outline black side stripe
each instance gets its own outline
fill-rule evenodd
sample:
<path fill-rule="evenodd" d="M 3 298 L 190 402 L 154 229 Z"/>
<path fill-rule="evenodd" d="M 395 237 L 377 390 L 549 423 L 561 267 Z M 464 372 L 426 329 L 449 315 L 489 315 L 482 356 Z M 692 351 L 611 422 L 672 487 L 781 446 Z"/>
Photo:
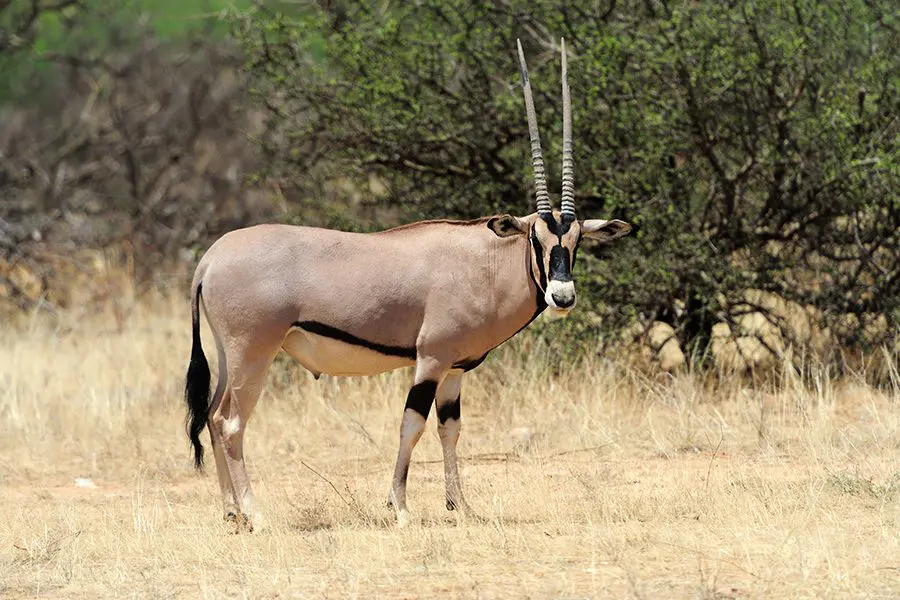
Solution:
<path fill-rule="evenodd" d="M 416 360 L 417 356 L 416 349 L 404 347 L 385 345 L 364 340 L 342 330 L 314 321 L 298 321 L 292 325 L 312 333 L 354 345 L 361 346 L 388 356 L 396 356 Z M 536 319 L 547 307 L 544 297 L 547 282 L 543 258 L 543 250 L 532 228 L 531 241 L 535 251 L 539 268 L 539 282 L 535 277 L 531 263 L 529 263 L 529 274 L 537 290 L 535 311 L 529 320 L 511 336 L 478 358 L 461 360 L 451 366 L 455 369 L 463 369 L 466 373 L 476 368 L 486 359 L 489 353 L 522 331 Z"/>
<path fill-rule="evenodd" d="M 349 333 L 319 322 L 313 321 L 298 321 L 293 324 L 293 326 L 304 330 L 314 334 L 333 339 L 349 344 L 363 347 L 374 351 L 384 355 L 401 357 L 413 360 L 417 359 L 417 353 L 415 347 L 404 347 L 387 345 L 364 340 Z"/>

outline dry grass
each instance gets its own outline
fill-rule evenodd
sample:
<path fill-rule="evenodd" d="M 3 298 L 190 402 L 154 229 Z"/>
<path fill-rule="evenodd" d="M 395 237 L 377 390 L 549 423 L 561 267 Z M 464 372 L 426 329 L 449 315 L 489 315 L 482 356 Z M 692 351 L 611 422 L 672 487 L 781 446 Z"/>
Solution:
<path fill-rule="evenodd" d="M 362 379 L 313 379 L 289 363 L 278 362 L 248 433 L 248 466 L 267 521 L 262 531 L 233 536 L 222 522 L 213 468 L 199 478 L 190 468 L 180 388 L 190 340 L 185 302 L 138 307 L 119 331 L 114 320 L 82 319 L 57 332 L 40 323 L 4 327 L 0 359 L 0 597 L 424 597 L 564 597 L 665 598 L 900 597 L 900 399 L 897 391 L 876 390 L 859 382 L 818 378 L 811 390 L 790 379 L 752 390 L 733 380 L 714 381 L 688 375 L 656 380 L 614 363 L 598 361 L 555 377 L 548 373 L 541 347 L 524 337 L 466 378 L 463 395 L 462 474 L 470 502 L 486 521 L 462 522 L 444 510 L 441 452 L 432 426 L 418 447 L 411 472 L 410 503 L 418 522 L 403 531 L 393 527 L 385 503 L 409 372 Z M 328 478 L 340 494 L 302 464 L 301 460 Z M 76 487 L 75 478 L 89 478 L 97 487 Z"/>

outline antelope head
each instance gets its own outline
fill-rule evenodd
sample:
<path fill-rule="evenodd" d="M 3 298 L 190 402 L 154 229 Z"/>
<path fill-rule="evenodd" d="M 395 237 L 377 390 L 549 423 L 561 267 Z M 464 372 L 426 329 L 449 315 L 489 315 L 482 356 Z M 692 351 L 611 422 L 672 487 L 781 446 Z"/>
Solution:
<path fill-rule="evenodd" d="M 594 219 L 578 220 L 576 213 L 574 182 L 574 169 L 570 91 L 567 80 L 567 61 L 565 39 L 561 43 L 562 64 L 563 142 L 561 209 L 557 210 L 552 207 L 548 191 L 536 115 L 527 68 L 521 42 L 517 41 L 521 75 L 530 137 L 535 183 L 536 213 L 523 218 L 505 215 L 490 220 L 489 225 L 496 235 L 503 237 L 519 235 L 527 237 L 530 243 L 532 273 L 548 307 L 559 315 L 567 315 L 577 302 L 572 272 L 579 244 L 584 237 L 607 243 L 628 234 L 632 228 L 628 223 L 617 219 L 608 220 Z"/>

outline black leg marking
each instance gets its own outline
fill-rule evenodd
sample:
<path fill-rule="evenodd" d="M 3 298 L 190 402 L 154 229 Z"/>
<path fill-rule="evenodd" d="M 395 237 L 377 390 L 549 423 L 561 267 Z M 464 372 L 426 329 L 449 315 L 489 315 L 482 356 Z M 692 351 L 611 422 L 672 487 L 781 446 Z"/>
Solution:
<path fill-rule="evenodd" d="M 451 402 L 442 405 L 437 408 L 438 417 L 441 424 L 445 423 L 449 419 L 454 419 L 459 420 L 461 415 L 460 404 L 460 398 L 458 395 L 457 398 Z"/>
<path fill-rule="evenodd" d="M 427 419 L 429 412 L 434 401 L 437 385 L 437 381 L 424 381 L 413 386 L 409 391 L 406 403 L 405 408 L 414 410 Z"/>

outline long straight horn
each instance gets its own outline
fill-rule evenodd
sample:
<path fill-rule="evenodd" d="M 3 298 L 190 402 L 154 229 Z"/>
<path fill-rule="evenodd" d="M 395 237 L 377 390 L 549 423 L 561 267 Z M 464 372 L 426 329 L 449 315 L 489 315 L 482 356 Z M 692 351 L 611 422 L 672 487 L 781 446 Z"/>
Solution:
<path fill-rule="evenodd" d="M 537 213 L 543 217 L 551 214 L 551 205 L 548 192 L 537 121 L 524 54 L 520 40 L 517 39 L 518 52 L 520 63 L 520 69 L 525 100 L 529 130 L 535 182 L 535 192 L 537 204 Z"/>
<path fill-rule="evenodd" d="M 561 39 L 562 67 L 563 125 L 563 151 L 562 174 L 561 214 L 575 217 L 574 186 L 574 166 L 572 132 L 572 122 L 570 92 L 567 77 L 567 60 L 565 40 Z"/>

